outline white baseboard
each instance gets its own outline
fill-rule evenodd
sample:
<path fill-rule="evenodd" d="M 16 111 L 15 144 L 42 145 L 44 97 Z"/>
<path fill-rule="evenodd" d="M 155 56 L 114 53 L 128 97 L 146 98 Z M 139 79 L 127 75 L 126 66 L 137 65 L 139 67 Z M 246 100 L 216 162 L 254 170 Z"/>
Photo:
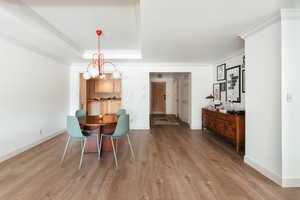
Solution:
<path fill-rule="evenodd" d="M 259 163 L 252 159 L 246 156 L 244 158 L 244 162 L 259 172 L 263 175 L 265 176 L 277 184 L 281 186 L 282 186 L 282 178 L 272 171 L 260 165 Z"/>
<path fill-rule="evenodd" d="M 291 188 L 296 187 L 300 187 L 300 179 L 282 179 L 282 187 L 287 188 L 287 187 Z"/>
<path fill-rule="evenodd" d="M 30 144 L 17 149 L 5 155 L 1 156 L 0 157 L 0 162 L 2 162 L 11 158 L 15 156 L 32 148 L 46 141 L 55 137 L 60 134 L 64 133 L 66 130 L 67 129 L 63 129 L 55 132 L 46 137 L 40 139 Z"/>
<path fill-rule="evenodd" d="M 190 129 L 193 130 L 201 130 L 202 128 L 202 126 L 201 125 L 197 125 L 191 124 Z"/>
<path fill-rule="evenodd" d="M 150 128 L 150 126 L 138 125 L 134 126 L 133 126 L 129 129 L 134 130 L 149 130 Z"/>
<path fill-rule="evenodd" d="M 202 130 L 202 127 L 194 126 L 196 127 L 190 127 L 191 130 L 200 130 L 198 131 Z"/>

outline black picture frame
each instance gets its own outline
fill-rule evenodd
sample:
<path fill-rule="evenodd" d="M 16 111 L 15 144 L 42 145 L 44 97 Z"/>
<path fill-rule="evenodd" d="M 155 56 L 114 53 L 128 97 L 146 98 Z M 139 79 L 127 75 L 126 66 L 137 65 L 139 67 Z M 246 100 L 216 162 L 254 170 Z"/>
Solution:
<path fill-rule="evenodd" d="M 217 81 L 221 81 L 226 80 L 226 64 L 222 64 L 222 65 L 217 66 Z M 223 71 L 223 76 L 220 77 L 220 73 L 221 75 Z"/>
<path fill-rule="evenodd" d="M 244 69 L 246 64 L 245 61 L 246 58 L 244 54 L 243 58 L 243 62 L 242 67 Z"/>
<path fill-rule="evenodd" d="M 241 101 L 241 65 L 240 65 L 226 69 L 226 101 L 229 101 L 228 95 L 230 94 L 228 91 L 229 87 L 232 87 L 232 80 L 229 80 L 229 78 L 231 78 L 228 74 L 233 70 L 234 70 L 238 69 L 238 73 L 237 75 L 238 79 L 237 84 L 238 82 L 238 89 L 235 89 L 238 91 L 237 94 L 238 95 L 236 99 L 236 100 L 231 101 L 231 102 L 236 103 L 240 103 Z"/>
<path fill-rule="evenodd" d="M 242 92 L 245 93 L 245 69 L 243 69 L 242 72 Z"/>
<path fill-rule="evenodd" d="M 220 84 L 218 83 L 214 83 L 213 86 L 213 92 L 214 100 L 218 100 L 221 101 L 221 95 Z M 215 92 L 217 87 L 218 87 L 218 94 L 217 94 L 219 98 L 215 98 L 216 96 Z"/>

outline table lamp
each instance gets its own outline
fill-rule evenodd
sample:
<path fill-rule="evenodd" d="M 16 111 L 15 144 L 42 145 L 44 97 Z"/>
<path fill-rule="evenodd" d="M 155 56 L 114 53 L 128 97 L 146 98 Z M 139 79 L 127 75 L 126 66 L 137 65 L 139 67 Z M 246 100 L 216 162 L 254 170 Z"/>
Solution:
<path fill-rule="evenodd" d="M 206 99 L 210 99 L 211 101 L 207 107 L 211 107 L 209 106 L 213 103 L 214 97 L 214 96 L 210 94 L 210 95 L 205 98 Z"/>

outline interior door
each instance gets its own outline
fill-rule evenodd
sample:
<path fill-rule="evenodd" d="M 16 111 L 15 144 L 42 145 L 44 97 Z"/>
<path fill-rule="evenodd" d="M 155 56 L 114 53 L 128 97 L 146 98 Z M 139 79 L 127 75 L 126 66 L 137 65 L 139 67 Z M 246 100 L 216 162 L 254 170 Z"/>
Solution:
<path fill-rule="evenodd" d="M 166 82 L 152 82 L 151 85 L 151 113 L 160 113 L 164 114 L 166 111 Z"/>

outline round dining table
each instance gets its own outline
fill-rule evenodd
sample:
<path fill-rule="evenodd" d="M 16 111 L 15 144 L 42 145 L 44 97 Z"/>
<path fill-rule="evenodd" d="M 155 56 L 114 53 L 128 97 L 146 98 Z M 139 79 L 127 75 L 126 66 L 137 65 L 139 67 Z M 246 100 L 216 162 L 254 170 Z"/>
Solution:
<path fill-rule="evenodd" d="M 85 130 L 92 131 L 93 133 L 102 134 L 109 134 L 114 132 L 117 122 L 117 115 L 113 114 L 105 115 L 89 116 L 81 117 L 78 119 L 81 127 Z M 97 137 L 96 137 L 90 136 L 92 137 L 87 137 L 87 141 L 85 151 L 85 153 L 97 152 L 98 151 L 97 146 Z M 112 145 L 110 139 L 107 137 L 103 137 L 102 149 L 100 150 L 105 151 L 112 151 Z"/>

